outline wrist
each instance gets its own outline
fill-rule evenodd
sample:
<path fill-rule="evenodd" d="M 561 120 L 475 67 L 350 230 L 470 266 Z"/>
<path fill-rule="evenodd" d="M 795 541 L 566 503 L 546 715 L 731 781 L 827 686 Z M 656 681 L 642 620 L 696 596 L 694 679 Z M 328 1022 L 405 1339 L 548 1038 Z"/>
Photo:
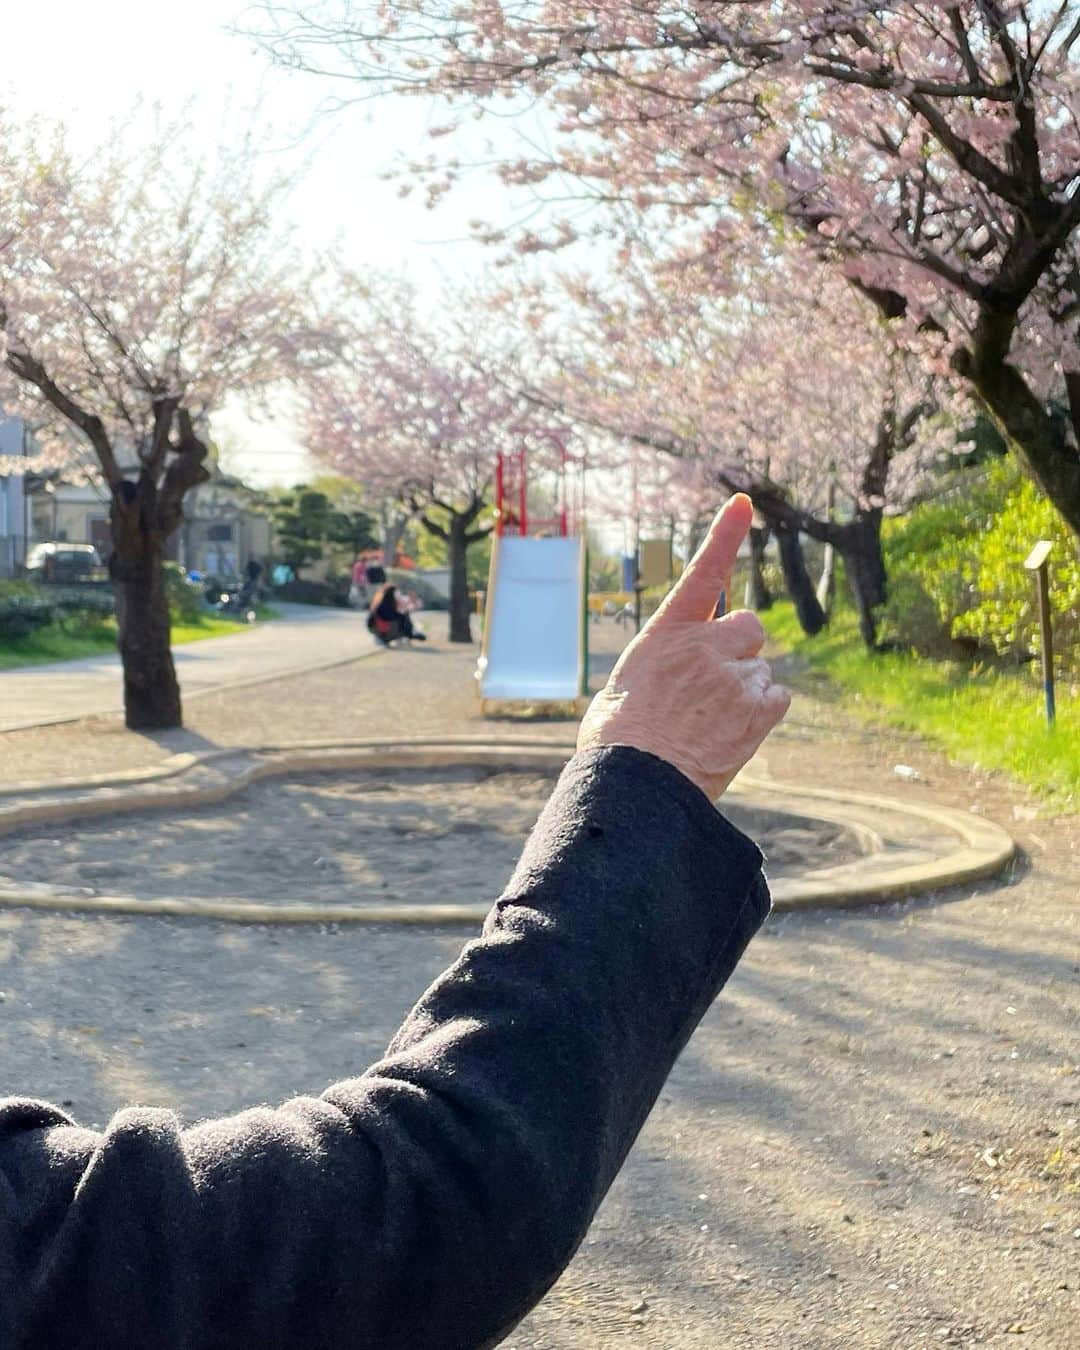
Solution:
<path fill-rule="evenodd" d="M 632 733 L 606 727 L 584 732 L 579 736 L 577 750 L 581 752 L 606 747 L 632 749 L 652 756 L 676 771 L 703 794 L 711 804 L 725 790 L 734 775 L 721 776 L 707 771 L 700 765 L 695 763 L 662 737 L 637 729 Z"/>

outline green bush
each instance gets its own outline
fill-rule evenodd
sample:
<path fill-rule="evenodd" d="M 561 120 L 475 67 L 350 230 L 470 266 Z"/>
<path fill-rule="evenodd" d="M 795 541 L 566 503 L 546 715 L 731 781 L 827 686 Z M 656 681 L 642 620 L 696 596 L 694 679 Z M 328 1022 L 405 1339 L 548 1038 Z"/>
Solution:
<path fill-rule="evenodd" d="M 111 585 L 105 584 L 100 586 L 88 587 L 49 587 L 48 592 L 63 620 L 72 617 L 99 621 L 115 614 L 115 599 Z"/>
<path fill-rule="evenodd" d="M 176 562 L 166 562 L 164 566 L 166 579 L 166 589 L 169 601 L 171 617 L 174 623 L 185 624 L 198 623 L 204 612 L 204 606 L 202 588 L 193 585 L 187 580 L 185 570 Z"/>
<path fill-rule="evenodd" d="M 50 627 L 70 634 L 97 628 L 114 613 L 114 599 L 110 587 L 44 585 L 28 582 L 0 581 L 0 641 L 17 642 Z"/>
<path fill-rule="evenodd" d="M 962 473 L 936 500 L 922 504 L 905 517 L 885 522 L 884 542 L 890 578 L 890 597 L 883 616 L 883 633 L 903 647 L 931 655 L 944 655 L 961 647 L 1024 661 L 1040 651 L 1039 622 L 1033 579 L 1021 565 L 1034 543 L 1042 538 L 1053 540 L 1050 568 L 1051 596 L 1056 648 L 1065 671 L 1080 671 L 1080 552 L 1077 541 L 1054 507 L 1008 458 Z"/>
<path fill-rule="evenodd" d="M 26 638 L 39 629 L 47 626 L 55 620 L 58 612 L 56 606 L 47 598 L 31 593 L 0 593 L 0 640 L 9 641 Z"/>

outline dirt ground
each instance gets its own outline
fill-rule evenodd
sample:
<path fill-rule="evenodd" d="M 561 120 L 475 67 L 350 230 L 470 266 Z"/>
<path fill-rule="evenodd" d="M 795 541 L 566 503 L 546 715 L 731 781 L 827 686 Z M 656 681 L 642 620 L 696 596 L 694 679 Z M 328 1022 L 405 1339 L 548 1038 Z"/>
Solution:
<path fill-rule="evenodd" d="M 917 740 L 871 727 L 820 688 L 797 699 L 785 729 L 768 744 L 764 766 L 777 780 L 849 787 L 979 810 L 1012 830 L 1023 850 L 1010 877 L 969 891 L 859 911 L 774 916 L 693 1038 L 575 1260 L 556 1288 L 506 1343 L 514 1350 L 591 1350 L 621 1344 L 673 1349 L 833 1350 L 979 1344 L 1076 1350 L 1080 1320 L 1080 818 L 1045 816 L 1029 796 L 996 777 L 951 766 Z M 194 921 L 50 915 L 0 910 L 0 1051 L 5 1088 L 66 1102 L 81 1120 L 99 1123 L 130 1099 L 176 1107 L 190 1120 L 309 1091 L 360 1069 L 380 1052 L 412 1000 L 461 947 L 462 930 L 379 927 L 268 928 Z M 434 650 L 383 655 L 360 665 L 197 701 L 184 736 L 149 742 L 102 723 L 3 737 L 5 777 L 150 761 L 183 743 L 241 744 L 289 737 L 462 731 L 521 735 L 522 726 L 478 721 L 466 656 L 435 645 Z M 529 725 L 528 733 L 566 739 L 566 723 Z M 916 767 L 918 782 L 895 777 L 897 762 Z"/>

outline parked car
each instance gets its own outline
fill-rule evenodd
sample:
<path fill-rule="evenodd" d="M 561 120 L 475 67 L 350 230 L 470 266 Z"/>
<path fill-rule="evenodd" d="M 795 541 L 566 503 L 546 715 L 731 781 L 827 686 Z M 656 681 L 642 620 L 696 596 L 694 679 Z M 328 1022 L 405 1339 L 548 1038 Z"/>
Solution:
<path fill-rule="evenodd" d="M 52 583 L 74 583 L 103 581 L 107 579 L 107 573 L 97 549 L 92 545 L 59 541 L 35 544 L 27 553 L 25 569 L 30 579 Z"/>

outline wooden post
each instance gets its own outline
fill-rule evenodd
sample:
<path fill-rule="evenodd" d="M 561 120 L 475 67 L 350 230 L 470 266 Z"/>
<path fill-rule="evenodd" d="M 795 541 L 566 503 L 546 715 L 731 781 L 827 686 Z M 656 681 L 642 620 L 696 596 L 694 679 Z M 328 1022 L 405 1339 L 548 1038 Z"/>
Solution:
<path fill-rule="evenodd" d="M 1042 540 L 1038 542 L 1025 561 L 1024 567 L 1035 574 L 1035 578 L 1040 619 L 1043 683 L 1048 727 L 1054 728 L 1056 715 L 1054 679 L 1052 630 L 1049 597 L 1048 559 L 1052 546 L 1051 541 Z"/>

